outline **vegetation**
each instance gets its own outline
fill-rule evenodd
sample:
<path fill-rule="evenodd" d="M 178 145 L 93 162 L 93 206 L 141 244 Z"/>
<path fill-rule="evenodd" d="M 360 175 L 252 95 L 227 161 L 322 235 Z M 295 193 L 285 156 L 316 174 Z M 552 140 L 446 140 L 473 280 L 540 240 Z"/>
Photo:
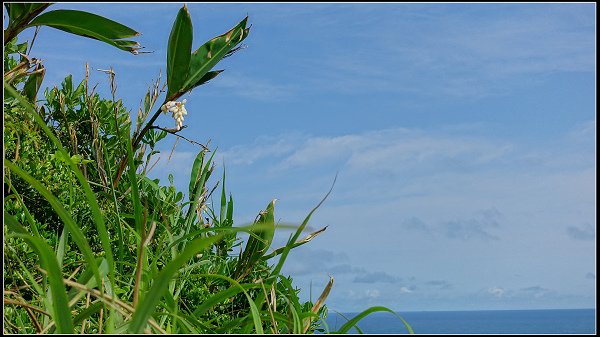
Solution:
<path fill-rule="evenodd" d="M 291 249 L 308 242 L 325 229 L 299 239 L 311 216 L 324 199 L 309 213 L 303 223 L 295 229 L 284 247 L 272 249 L 271 245 L 275 229 L 275 200 L 268 202 L 251 226 L 233 227 L 234 200 L 226 191 L 224 172 L 219 182 L 214 182 L 213 151 L 201 145 L 194 162 L 187 191 L 177 191 L 171 175 L 168 184 L 148 178 L 149 165 L 158 152 L 156 145 L 167 136 L 175 136 L 184 127 L 185 101 L 176 101 L 184 94 L 218 76 L 222 70 L 212 70 L 220 60 L 233 54 L 250 32 L 246 17 L 227 32 L 208 41 L 192 52 L 192 22 L 185 4 L 178 12 L 168 43 L 165 84 L 159 78 L 146 93 L 134 123 L 122 101 L 116 99 L 114 72 L 108 71 L 113 97 L 103 98 L 90 86 L 87 65 L 85 80 L 75 84 L 69 74 L 59 87 L 40 89 L 46 69 L 41 62 L 27 53 L 28 42 L 18 43 L 18 34 L 29 27 L 47 26 L 101 41 L 134 54 L 139 54 L 140 44 L 130 39 L 140 34 L 131 28 L 94 14 L 72 10 L 45 11 L 50 4 L 32 3 L 7 3 L 8 25 L 4 32 L 4 242 L 4 333 L 310 333 L 321 331 L 327 308 L 324 302 L 333 284 L 332 278 L 317 301 L 301 301 L 291 278 L 280 273 Z M 178 125 L 173 130 L 154 125 L 160 112 L 172 111 Z M 390 311 L 382 306 L 365 310 L 362 316 L 375 311 Z M 245 245 L 238 235 L 241 231 L 250 235 Z M 357 321 L 342 326 L 341 333 L 349 330 Z M 221 201 L 216 205 L 208 202 L 212 197 Z"/>

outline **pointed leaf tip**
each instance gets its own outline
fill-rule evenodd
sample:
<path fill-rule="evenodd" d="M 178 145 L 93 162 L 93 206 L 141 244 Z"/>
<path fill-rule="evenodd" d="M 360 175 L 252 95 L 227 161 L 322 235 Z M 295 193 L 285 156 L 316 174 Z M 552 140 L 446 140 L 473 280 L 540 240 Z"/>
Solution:
<path fill-rule="evenodd" d="M 167 96 L 169 97 L 173 94 L 183 89 L 183 83 L 187 80 L 192 47 L 193 31 L 191 19 L 185 4 L 179 11 L 174 23 L 169 39 L 167 54 L 167 81 L 168 91 Z"/>

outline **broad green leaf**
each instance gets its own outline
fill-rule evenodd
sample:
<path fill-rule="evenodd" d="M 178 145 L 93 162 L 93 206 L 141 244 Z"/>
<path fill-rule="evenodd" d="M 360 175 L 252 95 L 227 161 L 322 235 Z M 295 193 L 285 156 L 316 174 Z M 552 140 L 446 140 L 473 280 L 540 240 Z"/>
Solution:
<path fill-rule="evenodd" d="M 26 9 L 27 5 L 26 3 L 4 3 L 5 7 L 7 10 L 9 17 L 9 19 L 11 23 L 20 20 L 24 13 L 26 13 Z"/>
<path fill-rule="evenodd" d="M 63 28 L 77 30 L 94 32 L 103 36 L 109 39 L 121 39 L 141 35 L 131 28 L 114 21 L 98 15 L 84 11 L 61 9 L 47 12 L 39 16 L 32 21 L 28 26 L 47 25 L 59 29 Z"/>
<path fill-rule="evenodd" d="M 191 18 L 186 6 L 184 5 L 179 11 L 172 28 L 169 40 L 167 52 L 167 84 L 168 88 L 167 97 L 171 97 L 172 94 L 179 91 L 186 80 L 190 63 L 190 57 L 192 46 L 193 32 Z"/>
<path fill-rule="evenodd" d="M 183 85 L 183 92 L 189 91 L 196 86 L 202 84 L 201 79 L 224 57 L 237 45 L 243 41 L 247 37 L 249 30 L 246 26 L 248 17 L 247 17 L 226 33 L 216 37 L 210 40 L 197 49 L 191 56 L 188 78 Z"/>
<path fill-rule="evenodd" d="M 5 3 L 9 18 L 9 26 L 15 26 L 20 24 L 24 24 L 22 22 L 27 16 L 30 21 L 36 15 L 42 11 L 46 8 L 52 4 L 48 3 Z"/>
<path fill-rule="evenodd" d="M 112 45 L 120 49 L 137 54 L 137 49 L 139 49 L 139 44 L 132 41 L 119 41 L 119 39 L 129 38 L 140 35 L 138 32 L 124 25 L 101 16 L 83 11 L 73 10 L 65 10 L 61 9 L 47 12 L 40 15 L 27 25 L 27 27 L 44 25 L 78 35 L 102 41 Z"/>
<path fill-rule="evenodd" d="M 218 70 L 214 71 L 210 71 L 205 74 L 198 82 L 194 83 L 188 88 L 186 88 L 186 92 L 187 91 L 191 90 L 196 87 L 204 84 L 218 76 L 218 75 L 224 71 L 225 70 Z"/>
<path fill-rule="evenodd" d="M 52 301 L 52 315 L 56 325 L 57 332 L 67 334 L 73 334 L 73 323 L 70 310 L 68 305 L 68 301 L 65 286 L 63 282 L 62 272 L 60 267 L 51 248 L 42 239 L 31 236 L 27 232 L 17 221 L 13 216 L 5 212 L 4 215 L 4 220 L 9 229 L 15 233 L 14 236 L 24 239 L 33 249 L 37 251 L 41 266 L 47 271 Z"/>

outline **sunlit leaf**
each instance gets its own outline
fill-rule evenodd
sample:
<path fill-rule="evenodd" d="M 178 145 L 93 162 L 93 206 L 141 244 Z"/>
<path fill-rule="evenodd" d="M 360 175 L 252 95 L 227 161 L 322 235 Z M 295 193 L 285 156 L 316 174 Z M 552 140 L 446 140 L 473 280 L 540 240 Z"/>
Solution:
<path fill-rule="evenodd" d="M 249 32 L 249 28 L 246 28 L 248 17 L 247 17 L 226 33 L 216 37 L 208 41 L 196 50 L 191 56 L 189 68 L 189 73 L 187 79 L 183 85 L 183 92 L 189 91 L 195 87 L 204 83 L 202 80 L 207 73 L 224 57 L 233 49 L 246 38 Z"/>
<path fill-rule="evenodd" d="M 136 54 L 139 48 L 139 44 L 133 41 L 119 41 L 119 39 L 129 38 L 140 35 L 138 32 L 124 25 L 101 16 L 83 11 L 62 9 L 47 12 L 42 14 L 37 17 L 27 25 L 27 27 L 44 25 L 78 35 L 102 41 L 121 49 Z"/>
<path fill-rule="evenodd" d="M 188 75 L 188 71 L 190 62 L 193 34 L 191 18 L 186 6 L 184 5 L 179 11 L 173 25 L 169 39 L 167 54 L 167 84 L 168 88 L 167 97 L 169 97 L 175 92 L 180 91 Z"/>

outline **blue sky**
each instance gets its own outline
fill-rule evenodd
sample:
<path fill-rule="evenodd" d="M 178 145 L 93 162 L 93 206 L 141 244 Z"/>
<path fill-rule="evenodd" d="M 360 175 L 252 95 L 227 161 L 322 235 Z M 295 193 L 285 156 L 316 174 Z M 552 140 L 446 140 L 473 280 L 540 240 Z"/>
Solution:
<path fill-rule="evenodd" d="M 337 172 L 338 178 L 331 196 L 311 219 L 312 230 L 327 226 L 328 230 L 308 244 L 294 250 L 285 269 L 303 289 L 302 296 L 316 298 L 331 275 L 336 281 L 327 303 L 330 309 L 344 312 L 361 310 L 372 305 L 383 305 L 399 311 L 564 308 L 595 308 L 596 260 L 596 81 L 595 4 L 364 4 L 188 3 L 194 28 L 194 49 L 207 40 L 226 31 L 247 15 L 252 28 L 244 49 L 217 66 L 226 69 L 218 78 L 186 95 L 188 115 L 181 135 L 217 147 L 218 177 L 224 164 L 227 170 L 227 189 L 234 195 L 236 224 L 247 223 L 275 197 L 277 218 L 286 223 L 299 223 L 327 192 Z M 135 114 L 147 87 L 165 65 L 167 40 L 180 3 L 64 4 L 50 7 L 88 10 L 128 25 L 144 34 L 138 40 L 153 54 L 131 55 L 104 44 L 42 27 L 31 55 L 42 59 L 47 69 L 44 85 L 56 85 L 69 73 L 81 81 L 87 61 L 92 69 L 113 67 L 117 75 L 117 94 Z M 196 147 L 180 141 L 169 163 L 167 158 L 175 140 L 172 136 L 162 145 L 163 155 L 152 174 L 166 183 L 167 173 L 174 172 L 176 184 L 185 192 Z M 109 92 L 105 74 L 93 71 L 92 78 L 102 92 Z M 158 119 L 159 126 L 174 127 L 174 121 L 167 116 Z M 273 247 L 281 245 L 290 231 L 280 232 Z M 21 36 L 30 38 L 31 29 Z"/>

